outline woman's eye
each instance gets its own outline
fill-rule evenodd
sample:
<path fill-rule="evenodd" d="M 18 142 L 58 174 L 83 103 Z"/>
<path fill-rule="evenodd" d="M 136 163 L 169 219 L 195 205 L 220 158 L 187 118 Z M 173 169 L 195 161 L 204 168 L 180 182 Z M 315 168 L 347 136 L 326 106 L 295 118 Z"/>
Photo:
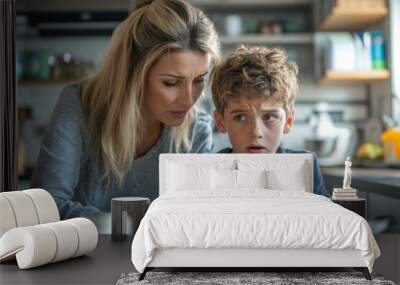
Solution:
<path fill-rule="evenodd" d="M 246 120 L 246 116 L 242 114 L 238 114 L 240 115 L 235 115 L 233 118 L 234 121 L 239 122 L 245 122 Z"/>
<path fill-rule="evenodd" d="M 194 80 L 194 83 L 197 84 L 204 84 L 205 80 L 206 79 L 202 78 L 200 79 Z"/>
<path fill-rule="evenodd" d="M 168 87 L 172 87 L 178 85 L 179 81 L 163 81 L 163 84 Z"/>

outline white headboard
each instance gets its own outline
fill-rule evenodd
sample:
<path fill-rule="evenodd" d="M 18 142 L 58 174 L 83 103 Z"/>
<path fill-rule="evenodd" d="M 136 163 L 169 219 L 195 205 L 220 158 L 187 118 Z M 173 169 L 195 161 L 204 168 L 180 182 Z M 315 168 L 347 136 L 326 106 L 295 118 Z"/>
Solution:
<path fill-rule="evenodd" d="M 186 167 L 205 167 L 209 166 L 220 169 L 245 169 L 249 170 L 263 168 L 272 170 L 279 174 L 277 179 L 288 181 L 294 180 L 296 169 L 301 169 L 302 173 L 303 179 L 296 179 L 297 187 L 303 189 L 307 192 L 313 193 L 313 158 L 312 154 L 161 154 L 159 160 L 159 194 L 161 195 L 167 192 L 168 169 L 172 163 L 182 165 Z"/>

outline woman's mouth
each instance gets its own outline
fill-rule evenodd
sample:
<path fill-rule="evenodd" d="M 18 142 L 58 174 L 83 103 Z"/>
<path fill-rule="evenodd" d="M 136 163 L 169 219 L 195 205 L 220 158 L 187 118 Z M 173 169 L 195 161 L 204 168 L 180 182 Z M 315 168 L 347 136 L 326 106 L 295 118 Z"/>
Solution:
<path fill-rule="evenodd" d="M 267 151 L 267 149 L 265 147 L 257 145 L 252 145 L 246 148 L 246 149 L 248 153 L 266 153 Z"/>
<path fill-rule="evenodd" d="M 170 111 L 169 113 L 174 117 L 178 119 L 180 119 L 184 118 L 187 112 L 188 111 Z"/>

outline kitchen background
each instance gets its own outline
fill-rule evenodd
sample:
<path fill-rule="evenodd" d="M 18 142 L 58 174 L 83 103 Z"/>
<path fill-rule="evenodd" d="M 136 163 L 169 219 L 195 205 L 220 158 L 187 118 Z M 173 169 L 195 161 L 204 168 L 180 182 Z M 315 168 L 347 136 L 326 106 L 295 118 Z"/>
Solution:
<path fill-rule="evenodd" d="M 306 148 L 317 152 L 321 166 L 342 165 L 346 156 L 369 159 L 359 160 L 360 164 L 382 165 L 382 163 L 396 165 L 396 153 L 387 152 L 385 162 L 381 145 L 381 135 L 384 130 L 400 123 L 395 108 L 400 102 L 390 83 L 394 80 L 390 58 L 395 51 L 390 52 L 393 33 L 390 23 L 390 5 L 384 0 L 313 1 L 309 0 L 258 0 L 244 1 L 230 0 L 224 1 L 194 0 L 190 2 L 204 10 L 214 22 L 221 37 L 223 56 L 240 44 L 278 46 L 285 49 L 291 59 L 297 62 L 300 68 L 300 93 L 296 101 L 296 127 L 285 137 L 284 146 L 294 148 Z M 128 0 L 112 1 L 39 1 L 17 1 L 17 61 L 20 149 L 19 174 L 28 179 L 37 158 L 40 144 L 47 127 L 52 110 L 60 92 L 64 86 L 96 70 L 113 29 L 127 14 L 130 4 Z M 215 132 L 215 151 L 227 145 L 227 138 Z M 212 104 L 208 89 L 203 104 L 206 109 L 211 111 Z M 375 145 L 365 145 L 359 148 L 362 143 L 375 143 Z"/>
<path fill-rule="evenodd" d="M 355 173 L 362 177 L 375 178 L 365 188 L 359 189 L 359 195 L 368 199 L 368 216 L 376 232 L 400 233 L 400 169 L 400 132 L 392 128 L 400 126 L 400 1 L 396 0 L 232 0 L 193 0 L 189 2 L 205 11 L 215 24 L 220 36 L 223 56 L 240 44 L 278 46 L 286 50 L 290 58 L 298 63 L 300 70 L 300 92 L 296 102 L 296 125 L 284 139 L 284 146 L 297 149 L 307 148 L 317 153 L 325 176 L 327 188 L 340 187 L 343 162 L 348 155 L 353 158 Z M 41 0 L 29 1 L 17 0 L 17 54 L 19 150 L 18 161 L 19 189 L 28 188 L 31 174 L 56 101 L 63 87 L 92 72 L 98 67 L 112 32 L 118 23 L 126 17 L 131 4 L 129 0 L 108 1 L 104 0 L 75 0 L 63 1 Z M 228 145 L 227 137 L 214 132 L 215 152 Z M 213 108 L 208 89 L 202 106 L 211 112 Z"/>
<path fill-rule="evenodd" d="M 299 82 L 300 91 L 295 104 L 296 112 L 295 126 L 284 139 L 284 146 L 297 149 L 305 148 L 314 151 L 318 156 L 328 191 L 341 186 L 344 159 L 349 155 L 353 160 L 353 187 L 359 188 L 358 195 L 366 199 L 368 206 L 368 220 L 375 234 L 386 233 L 381 238 L 390 249 L 385 262 L 394 263 L 399 270 L 387 272 L 392 280 L 400 280 L 400 200 L 400 130 L 400 106 L 400 0 L 292 0 L 191 0 L 189 2 L 205 11 L 215 24 L 220 36 L 223 56 L 240 44 L 278 46 L 286 50 L 290 58 L 298 63 L 300 70 Z M 64 86 L 71 83 L 96 70 L 99 65 L 111 34 L 116 25 L 125 18 L 131 5 L 130 0 L 57 0 L 17 0 L 17 31 L 18 122 L 19 142 L 18 163 L 19 189 L 29 188 L 30 177 L 57 98 Z M 228 145 L 228 138 L 214 131 L 215 152 Z M 211 112 L 213 108 L 208 89 L 202 107 Z"/>

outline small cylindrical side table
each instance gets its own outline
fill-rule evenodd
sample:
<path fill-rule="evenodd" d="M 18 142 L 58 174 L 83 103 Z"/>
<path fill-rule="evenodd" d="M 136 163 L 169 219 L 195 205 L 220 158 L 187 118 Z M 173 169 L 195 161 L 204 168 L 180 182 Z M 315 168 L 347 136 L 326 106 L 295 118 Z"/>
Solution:
<path fill-rule="evenodd" d="M 138 197 L 120 197 L 118 198 L 113 198 L 111 202 L 112 224 L 112 241 L 122 241 L 126 239 L 128 234 L 134 236 L 139 226 L 141 220 L 144 216 L 150 204 L 150 200 L 148 198 Z M 128 221 L 131 226 L 131 229 L 128 228 Z"/>

